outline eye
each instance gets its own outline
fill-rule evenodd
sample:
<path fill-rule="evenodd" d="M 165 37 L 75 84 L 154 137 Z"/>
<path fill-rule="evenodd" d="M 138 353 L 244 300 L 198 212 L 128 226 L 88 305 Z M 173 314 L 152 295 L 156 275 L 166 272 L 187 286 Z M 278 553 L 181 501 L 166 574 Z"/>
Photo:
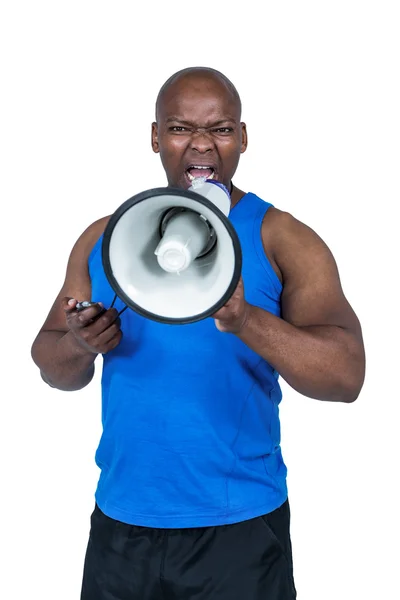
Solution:
<path fill-rule="evenodd" d="M 231 133 L 233 132 L 233 128 L 227 127 L 220 127 L 222 128 L 217 128 L 213 130 L 215 133 L 220 134 L 226 135 Z"/>
<path fill-rule="evenodd" d="M 173 126 L 169 128 L 170 131 L 179 133 L 187 131 L 188 130 L 184 127 L 180 126 Z"/>

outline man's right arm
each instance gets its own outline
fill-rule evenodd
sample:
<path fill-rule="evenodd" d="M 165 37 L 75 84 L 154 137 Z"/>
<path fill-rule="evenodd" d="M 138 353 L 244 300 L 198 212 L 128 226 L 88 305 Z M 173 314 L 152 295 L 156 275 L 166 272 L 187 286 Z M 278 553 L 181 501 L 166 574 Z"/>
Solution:
<path fill-rule="evenodd" d="M 77 301 L 91 299 L 91 283 L 88 268 L 88 258 L 93 247 L 103 231 L 107 221 L 106 217 L 92 224 L 77 241 L 70 255 L 64 284 L 32 346 L 32 358 L 40 370 L 43 380 L 51 386 L 61 390 L 70 391 L 81 389 L 87 385 L 93 377 L 95 360 L 98 354 L 108 352 L 117 346 L 122 336 L 117 311 L 114 309 L 104 310 L 100 303 L 78 312 L 76 308 Z"/>
<path fill-rule="evenodd" d="M 71 332 L 48 330 L 41 330 L 32 347 L 32 357 L 34 361 L 39 368 L 42 379 L 50 386 L 65 391 L 73 391 L 81 389 L 87 385 L 92 380 L 94 373 L 94 362 L 96 358 L 95 354 L 82 351 Z"/>

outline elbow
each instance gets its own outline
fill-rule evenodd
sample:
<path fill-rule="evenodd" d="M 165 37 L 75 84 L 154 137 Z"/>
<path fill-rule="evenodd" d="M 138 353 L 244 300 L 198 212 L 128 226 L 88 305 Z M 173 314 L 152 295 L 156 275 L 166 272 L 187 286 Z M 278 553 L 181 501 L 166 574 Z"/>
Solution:
<path fill-rule="evenodd" d="M 31 358 L 37 367 L 38 366 L 38 338 L 36 338 L 32 344 L 30 354 L 31 352 Z"/>
<path fill-rule="evenodd" d="M 343 393 L 341 398 L 340 400 L 342 403 L 349 404 L 353 403 L 358 399 L 361 389 L 362 388 L 355 390 L 347 390 Z"/>
<path fill-rule="evenodd" d="M 352 365 L 348 364 L 347 368 L 343 368 L 339 375 L 339 369 L 337 369 L 331 381 L 331 385 L 325 389 L 325 394 L 321 394 L 319 399 L 334 402 L 338 402 L 346 404 L 353 404 L 359 397 L 364 384 L 365 372 L 365 366 L 363 360 Z"/>
<path fill-rule="evenodd" d="M 338 385 L 335 389 L 331 389 L 328 393 L 324 394 L 320 394 L 317 399 L 326 401 L 331 402 L 339 403 L 350 404 L 354 403 L 358 398 L 360 394 L 361 390 L 361 386 L 354 387 L 347 384 L 345 385 Z"/>
<path fill-rule="evenodd" d="M 355 343 L 351 349 L 350 348 L 342 369 L 342 375 L 340 384 L 341 390 L 341 397 L 339 401 L 348 404 L 354 403 L 358 399 L 364 384 L 366 365 L 366 359 L 363 343 Z"/>
<path fill-rule="evenodd" d="M 355 402 L 358 398 L 360 394 L 363 387 L 365 376 L 365 365 L 364 361 L 360 361 L 350 372 L 342 383 L 342 392 L 340 401 L 344 403 L 350 404 Z"/>
<path fill-rule="evenodd" d="M 46 375 L 43 371 L 44 370 L 40 370 L 40 374 L 41 378 L 45 384 L 46 383 L 49 387 L 53 388 L 57 388 L 56 387 Z"/>
<path fill-rule="evenodd" d="M 343 386 L 341 385 L 334 388 L 335 389 L 331 388 L 328 392 L 326 389 L 325 393 L 316 394 L 310 397 L 323 401 L 331 402 L 336 403 L 351 404 L 355 402 L 359 396 L 361 390 L 358 387 L 357 389 L 347 386 Z"/>
<path fill-rule="evenodd" d="M 89 375 L 87 378 L 83 378 L 79 380 L 74 380 L 72 381 L 60 379 L 61 380 L 53 380 L 49 377 L 42 371 L 40 371 L 41 379 L 51 388 L 63 392 L 73 392 L 81 390 L 87 386 L 90 382 L 93 375 Z"/>
<path fill-rule="evenodd" d="M 55 387 L 49 378 L 45 373 L 42 367 L 42 362 L 40 356 L 40 349 L 37 338 L 36 338 L 31 347 L 31 357 L 35 365 L 38 367 L 41 379 L 48 385 L 51 387 Z"/>

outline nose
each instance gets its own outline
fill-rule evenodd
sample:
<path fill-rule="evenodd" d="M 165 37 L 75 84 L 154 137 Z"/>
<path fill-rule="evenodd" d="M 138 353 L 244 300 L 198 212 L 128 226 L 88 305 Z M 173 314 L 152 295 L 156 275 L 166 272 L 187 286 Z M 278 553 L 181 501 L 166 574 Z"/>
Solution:
<path fill-rule="evenodd" d="M 205 131 L 197 130 L 192 136 L 191 142 L 192 150 L 196 151 L 199 153 L 204 154 L 213 150 L 214 146 L 213 140 L 209 134 Z"/>

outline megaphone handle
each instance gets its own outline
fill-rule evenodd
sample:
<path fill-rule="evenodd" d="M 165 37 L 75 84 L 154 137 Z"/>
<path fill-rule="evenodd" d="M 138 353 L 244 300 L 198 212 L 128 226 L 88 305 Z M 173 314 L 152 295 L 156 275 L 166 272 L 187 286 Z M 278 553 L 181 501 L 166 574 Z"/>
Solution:
<path fill-rule="evenodd" d="M 114 308 L 113 307 L 115 303 L 117 298 L 117 293 L 116 295 L 115 293 L 114 298 L 110 306 L 110 308 Z M 128 307 L 126 305 L 118 314 L 119 317 Z"/>
<path fill-rule="evenodd" d="M 78 302 L 76 306 L 76 310 L 79 312 L 85 309 L 86 308 L 93 306 L 97 303 L 96 302 L 84 301 L 82 302 Z M 112 302 L 110 306 L 111 309 L 114 305 L 117 298 L 117 297 L 116 293 Z M 118 313 L 118 317 L 129 307 L 127 306 L 126 306 Z M 98 316 L 103 313 L 107 309 L 103 309 L 103 310 Z"/>

